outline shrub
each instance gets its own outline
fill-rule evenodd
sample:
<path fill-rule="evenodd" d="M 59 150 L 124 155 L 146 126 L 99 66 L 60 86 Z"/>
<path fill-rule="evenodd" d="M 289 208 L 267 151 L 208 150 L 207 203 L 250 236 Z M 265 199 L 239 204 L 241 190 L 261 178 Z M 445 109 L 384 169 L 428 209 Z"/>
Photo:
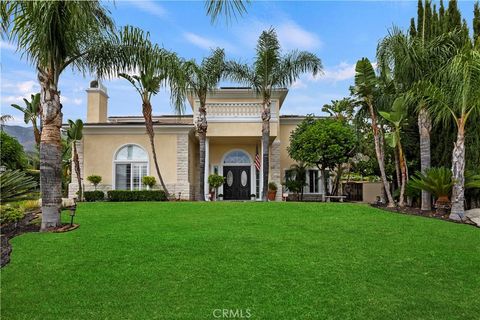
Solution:
<path fill-rule="evenodd" d="M 133 191 L 123 190 L 112 190 L 107 192 L 107 196 L 108 200 L 116 202 L 121 201 L 167 201 L 167 196 L 163 190 L 137 190 Z"/>
<path fill-rule="evenodd" d="M 2 225 L 6 223 L 15 222 L 23 218 L 24 216 L 24 212 L 19 208 L 14 207 L 9 205 L 3 205 L 5 206 L 0 206 L 0 224 L 3 224 Z"/>
<path fill-rule="evenodd" d="M 217 174 L 210 174 L 208 178 L 208 182 L 211 188 L 215 189 L 215 190 L 221 186 L 224 182 L 224 177 Z"/>
<path fill-rule="evenodd" d="M 155 177 L 151 176 L 144 176 L 142 179 L 142 183 L 150 188 L 153 188 L 155 186 L 156 182 L 156 181 Z"/>
<path fill-rule="evenodd" d="M 102 177 L 98 175 L 91 175 L 87 177 L 87 180 L 93 184 L 96 191 L 96 189 L 98 184 L 102 181 Z"/>
<path fill-rule="evenodd" d="M 6 171 L 0 174 L 0 202 L 8 201 L 27 194 L 37 187 L 37 184 L 31 176 L 27 176 L 25 172 L 17 170 L 13 171 Z"/>
<path fill-rule="evenodd" d="M 20 208 L 24 211 L 26 212 L 35 210 L 40 208 L 39 200 L 25 200 L 20 204 Z"/>
<path fill-rule="evenodd" d="M 85 201 L 90 202 L 101 201 L 105 199 L 105 195 L 103 191 L 99 190 L 94 190 L 96 191 L 85 191 L 84 193 L 84 197 Z"/>

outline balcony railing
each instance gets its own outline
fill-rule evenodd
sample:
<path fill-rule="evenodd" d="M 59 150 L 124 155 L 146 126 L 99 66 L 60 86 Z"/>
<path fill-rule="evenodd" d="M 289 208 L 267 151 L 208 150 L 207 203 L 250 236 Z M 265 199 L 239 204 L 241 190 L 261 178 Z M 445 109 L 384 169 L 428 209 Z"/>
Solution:
<path fill-rule="evenodd" d="M 225 103 L 207 103 L 207 121 L 218 122 L 226 121 L 251 122 L 256 122 L 261 121 L 261 115 L 263 107 L 261 103 L 248 102 L 246 103 Z M 278 114 L 276 104 L 272 102 L 271 109 L 271 119 L 274 120 L 278 119 Z M 194 119 L 198 119 L 198 104 L 195 103 Z"/>

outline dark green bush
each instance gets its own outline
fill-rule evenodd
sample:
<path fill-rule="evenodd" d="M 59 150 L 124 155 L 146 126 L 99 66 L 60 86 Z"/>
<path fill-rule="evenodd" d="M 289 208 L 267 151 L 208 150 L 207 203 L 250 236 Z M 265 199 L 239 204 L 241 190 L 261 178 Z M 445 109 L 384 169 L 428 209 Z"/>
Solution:
<path fill-rule="evenodd" d="M 24 216 L 24 211 L 19 208 L 8 205 L 3 205 L 5 206 L 0 206 L 0 224 L 4 225 L 3 224 L 17 221 L 23 218 Z"/>
<path fill-rule="evenodd" d="M 95 191 L 85 191 L 83 194 L 85 201 L 89 202 L 100 201 L 104 200 L 105 199 L 105 195 L 103 191 L 97 190 Z"/>
<path fill-rule="evenodd" d="M 137 190 L 133 191 L 119 190 L 112 190 L 107 192 L 107 197 L 109 201 L 115 201 L 113 202 L 124 201 L 166 201 L 167 199 L 165 192 L 161 190 Z"/>

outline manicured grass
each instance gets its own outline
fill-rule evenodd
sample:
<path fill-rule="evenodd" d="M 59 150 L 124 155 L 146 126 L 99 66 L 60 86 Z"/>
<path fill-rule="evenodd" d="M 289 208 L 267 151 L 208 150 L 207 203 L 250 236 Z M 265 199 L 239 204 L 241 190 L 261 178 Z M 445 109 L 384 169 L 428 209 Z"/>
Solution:
<path fill-rule="evenodd" d="M 480 230 L 467 226 L 436 220 L 385 212 L 361 205 L 293 203 L 103 203 L 81 204 L 75 221 L 81 224 L 80 229 L 64 234 L 26 234 L 13 239 L 13 254 L 11 263 L 2 270 L 2 319 L 214 319 L 213 310 L 218 309 L 242 309 L 244 317 L 248 309 L 254 319 L 478 319 L 480 308 L 478 301 L 480 294 Z"/>

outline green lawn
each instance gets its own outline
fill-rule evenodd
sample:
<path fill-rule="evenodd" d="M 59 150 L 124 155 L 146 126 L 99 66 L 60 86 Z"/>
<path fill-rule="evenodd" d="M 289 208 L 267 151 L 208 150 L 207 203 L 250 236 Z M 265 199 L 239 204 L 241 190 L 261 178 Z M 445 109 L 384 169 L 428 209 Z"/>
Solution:
<path fill-rule="evenodd" d="M 473 227 L 431 219 L 384 212 L 366 206 L 345 204 L 281 203 L 108 203 L 80 204 L 75 221 L 81 224 L 80 228 L 72 232 L 61 234 L 30 233 L 14 238 L 12 262 L 1 271 L 2 319 L 214 319 L 214 309 L 241 309 L 245 318 L 248 309 L 253 319 L 478 319 L 480 312 L 480 230 Z"/>

